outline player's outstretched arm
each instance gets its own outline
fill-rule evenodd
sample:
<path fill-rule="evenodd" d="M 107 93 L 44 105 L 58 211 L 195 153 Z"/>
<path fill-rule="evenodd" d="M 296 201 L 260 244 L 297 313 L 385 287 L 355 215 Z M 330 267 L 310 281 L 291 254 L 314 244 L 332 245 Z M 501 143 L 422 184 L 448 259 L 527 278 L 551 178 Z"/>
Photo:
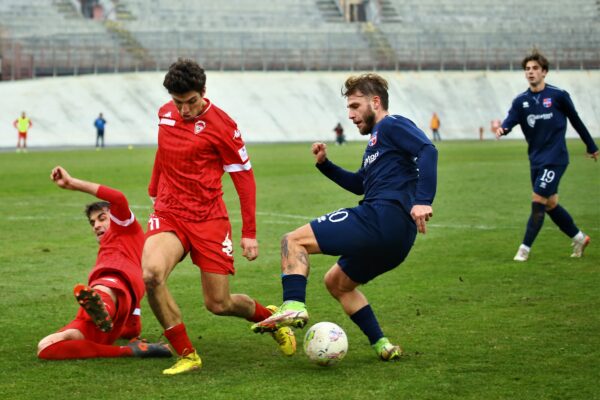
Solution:
<path fill-rule="evenodd" d="M 67 170 L 60 166 L 56 166 L 51 173 L 50 178 L 55 184 L 61 188 L 66 189 L 79 191 L 87 193 L 95 196 L 100 186 L 99 184 L 78 179 L 73 177 L 69 174 Z"/>

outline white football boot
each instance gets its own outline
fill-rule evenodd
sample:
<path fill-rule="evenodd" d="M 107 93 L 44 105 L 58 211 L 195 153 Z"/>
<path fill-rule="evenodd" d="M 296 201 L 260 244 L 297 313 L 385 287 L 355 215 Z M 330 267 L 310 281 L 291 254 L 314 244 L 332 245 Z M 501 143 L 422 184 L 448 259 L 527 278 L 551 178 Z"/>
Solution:
<path fill-rule="evenodd" d="M 515 261 L 524 262 L 528 260 L 529 255 L 530 251 L 530 247 L 521 244 L 516 254 L 513 259 Z"/>

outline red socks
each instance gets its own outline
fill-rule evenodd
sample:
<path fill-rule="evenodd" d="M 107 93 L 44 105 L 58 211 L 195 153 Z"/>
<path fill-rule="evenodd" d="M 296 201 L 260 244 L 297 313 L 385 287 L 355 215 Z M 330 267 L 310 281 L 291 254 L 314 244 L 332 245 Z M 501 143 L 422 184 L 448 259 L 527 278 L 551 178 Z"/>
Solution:
<path fill-rule="evenodd" d="M 104 303 L 106 309 L 112 320 L 113 319 L 114 319 L 116 312 L 116 308 L 114 302 L 109 294 L 100 290 L 95 290 L 101 298 Z"/>
<path fill-rule="evenodd" d="M 121 332 L 120 337 L 126 339 L 132 339 L 140 336 L 141 331 L 142 327 L 141 323 L 141 319 L 139 315 L 130 315 L 126 323 Z"/>
<path fill-rule="evenodd" d="M 272 311 L 271 311 L 259 303 L 255 300 L 254 299 L 255 305 L 255 311 L 252 317 L 248 318 L 247 320 L 251 322 L 259 322 L 264 320 L 272 315 Z"/>
<path fill-rule="evenodd" d="M 164 335 L 169 341 L 179 356 L 184 356 L 194 352 L 195 350 L 187 334 L 186 329 L 184 323 L 180 323 L 164 331 Z"/>
<path fill-rule="evenodd" d="M 100 344 L 87 340 L 65 340 L 53 344 L 42 350 L 38 355 L 39 359 L 54 360 L 97 358 L 129 357 L 133 356 L 132 350 L 126 346 L 117 346 Z"/>

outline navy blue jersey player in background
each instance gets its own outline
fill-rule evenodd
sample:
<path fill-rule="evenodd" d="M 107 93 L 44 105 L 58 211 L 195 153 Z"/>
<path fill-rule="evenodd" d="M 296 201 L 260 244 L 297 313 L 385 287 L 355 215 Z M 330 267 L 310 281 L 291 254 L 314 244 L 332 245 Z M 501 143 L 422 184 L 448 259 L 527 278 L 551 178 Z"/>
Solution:
<path fill-rule="evenodd" d="M 339 301 L 345 312 L 364 332 L 378 357 L 384 361 L 399 359 L 402 353 L 400 346 L 394 345 L 385 337 L 367 299 L 358 287 L 395 268 L 406 258 L 415 240 L 417 232 L 426 233 L 426 223 L 432 216 L 432 204 L 436 190 L 437 168 L 437 150 L 424 133 L 411 121 L 399 115 L 390 115 L 388 111 L 388 84 L 383 78 L 375 74 L 348 77 L 342 94 L 346 97 L 349 116 L 362 135 L 371 135 L 358 172 L 346 171 L 327 159 L 327 149 L 325 143 L 313 143 L 312 151 L 316 159 L 316 166 L 323 174 L 346 190 L 364 197 L 357 207 L 340 209 L 318 218 L 284 236 L 281 243 L 281 259 L 283 294 L 284 304 L 272 316 L 252 326 L 254 332 L 271 332 L 283 326 L 302 327 L 308 322 L 308 313 L 305 305 L 307 278 L 309 274 L 309 254 L 321 253 L 340 257 L 324 276 L 325 286 L 332 296 Z"/>
<path fill-rule="evenodd" d="M 568 119 L 586 146 L 587 156 L 597 161 L 599 153 L 598 148 L 579 116 L 567 91 L 545 83 L 545 78 L 549 69 L 548 60 L 536 50 L 522 60 L 522 66 L 530 88 L 515 98 L 506 118 L 496 132 L 497 139 L 509 133 L 514 126 L 519 124 L 527 141 L 531 172 L 531 180 L 533 188 L 531 211 L 523 241 L 514 257 L 515 261 L 527 261 L 533 243 L 543 224 L 546 212 L 561 231 L 572 239 L 572 257 L 582 257 L 585 247 L 590 243 L 590 238 L 577 228 L 571 216 L 558 202 L 558 188 L 560 180 L 567 167 L 569 160 L 565 137 Z"/>

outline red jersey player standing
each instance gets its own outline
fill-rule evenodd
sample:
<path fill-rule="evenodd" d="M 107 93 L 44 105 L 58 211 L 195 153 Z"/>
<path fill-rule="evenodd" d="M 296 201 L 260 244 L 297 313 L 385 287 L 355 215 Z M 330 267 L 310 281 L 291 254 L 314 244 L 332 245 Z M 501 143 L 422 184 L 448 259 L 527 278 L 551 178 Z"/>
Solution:
<path fill-rule="evenodd" d="M 126 197 L 120 192 L 105 186 L 71 177 L 64 168 L 57 166 L 52 171 L 50 178 L 61 188 L 79 191 L 91 194 L 105 201 L 89 204 L 86 208 L 86 214 L 99 244 L 99 249 L 95 267 L 90 272 L 87 285 L 77 284 L 74 289 L 74 294 L 80 305 L 76 318 L 57 332 L 47 336 L 38 343 L 38 357 L 42 359 L 61 359 L 111 357 L 171 357 L 169 346 L 161 343 L 148 343 L 137 338 L 141 330 L 141 325 L 139 304 L 144 294 L 141 266 L 141 255 L 144 237 L 142 229 L 129 207 Z M 119 338 L 134 339 L 125 346 L 116 346 L 112 344 Z"/>
<path fill-rule="evenodd" d="M 256 323 L 271 315 L 276 307 L 265 307 L 245 294 L 230 294 L 228 275 L 234 274 L 231 227 L 222 195 L 222 174 L 229 172 L 240 200 L 243 225 L 241 244 L 244 257 L 253 261 L 258 255 L 255 218 L 256 192 L 254 176 L 244 142 L 235 122 L 224 112 L 204 97 L 206 77 L 203 69 L 194 61 L 181 59 L 171 65 L 163 83 L 173 99 L 159 109 L 158 147 L 148 193 L 153 199 L 155 212 L 150 216 L 142 258 L 143 275 L 150 305 L 155 315 L 165 330 L 164 334 L 180 357 L 174 366 L 163 371 L 167 376 L 195 370 L 201 367 L 201 360 L 187 334 L 180 311 L 166 284 L 169 274 L 188 252 L 194 264 L 200 268 L 205 308 L 215 314 L 241 317 Z M 292 329 L 286 327 L 272 333 L 281 351 L 287 355 L 295 354 L 296 344 Z"/>

